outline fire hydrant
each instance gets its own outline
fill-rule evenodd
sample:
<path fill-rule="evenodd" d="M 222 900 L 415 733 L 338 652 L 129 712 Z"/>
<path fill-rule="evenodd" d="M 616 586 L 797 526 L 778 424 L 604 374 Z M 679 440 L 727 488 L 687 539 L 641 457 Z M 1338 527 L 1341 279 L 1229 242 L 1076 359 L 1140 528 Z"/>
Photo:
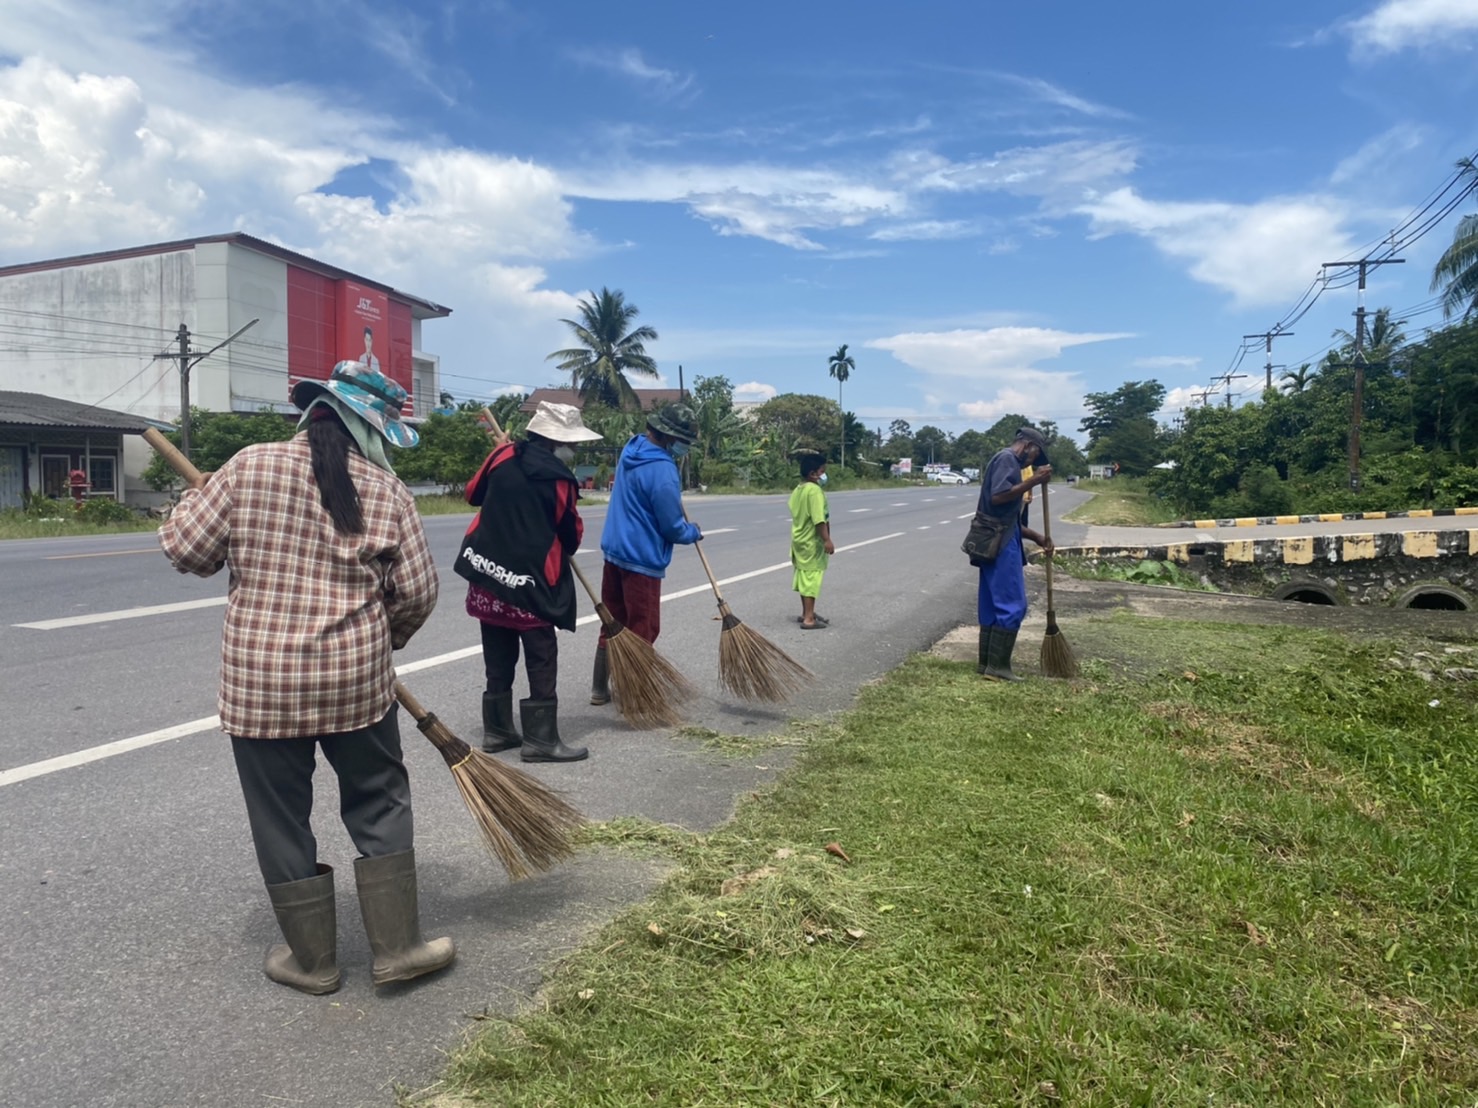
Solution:
<path fill-rule="evenodd" d="M 83 502 L 87 490 L 90 486 L 87 476 L 81 469 L 74 469 L 69 472 L 68 483 L 71 494 L 75 502 L 79 505 Z"/>

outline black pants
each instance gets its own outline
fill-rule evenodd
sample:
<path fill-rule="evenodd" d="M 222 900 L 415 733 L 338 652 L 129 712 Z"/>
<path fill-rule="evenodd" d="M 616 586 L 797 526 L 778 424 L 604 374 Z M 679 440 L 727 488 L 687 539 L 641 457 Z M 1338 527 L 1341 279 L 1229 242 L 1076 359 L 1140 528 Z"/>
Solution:
<path fill-rule="evenodd" d="M 317 844 L 310 823 L 313 800 L 312 778 L 316 767 L 316 750 L 319 746 L 338 777 L 343 825 L 362 856 L 375 857 L 407 851 L 413 847 L 413 819 L 408 777 L 403 761 L 396 705 L 379 722 L 360 730 L 313 737 L 285 739 L 254 739 L 232 736 L 232 745 L 260 869 L 268 886 L 309 878 L 317 874 Z"/>
<path fill-rule="evenodd" d="M 487 693 L 502 693 L 511 691 L 521 642 L 524 650 L 531 700 L 553 700 L 557 698 L 558 643 L 555 628 L 548 627 L 519 631 L 482 623 L 481 628 Z"/>

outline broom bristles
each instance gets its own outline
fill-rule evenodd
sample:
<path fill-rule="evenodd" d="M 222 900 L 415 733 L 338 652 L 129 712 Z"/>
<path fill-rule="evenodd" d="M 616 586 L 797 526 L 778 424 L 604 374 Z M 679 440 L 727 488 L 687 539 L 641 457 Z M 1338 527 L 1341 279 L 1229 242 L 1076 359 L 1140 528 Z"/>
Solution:
<path fill-rule="evenodd" d="M 534 777 L 474 749 L 448 729 L 432 712 L 417 720 L 417 726 L 442 755 L 449 767 L 466 806 L 478 825 L 484 845 L 514 881 L 549 869 L 572 854 L 571 834 L 584 823 L 584 817 L 553 790 Z"/>
<path fill-rule="evenodd" d="M 814 673 L 764 636 L 744 623 L 723 603 L 720 607 L 723 619 L 720 640 L 719 677 L 723 687 L 736 696 L 747 701 L 774 703 L 789 700 L 815 679 Z"/>
<path fill-rule="evenodd" d="M 696 688 L 647 641 L 613 620 L 606 628 L 606 644 L 611 686 L 618 710 L 633 727 L 644 729 L 679 725 L 683 719 L 678 709 L 696 695 Z"/>
<path fill-rule="evenodd" d="M 1066 638 L 1057 627 L 1055 613 L 1049 610 L 1047 631 L 1041 649 L 1041 668 L 1044 675 L 1054 678 L 1072 678 L 1078 676 L 1079 670 L 1078 663 L 1071 647 Z"/>

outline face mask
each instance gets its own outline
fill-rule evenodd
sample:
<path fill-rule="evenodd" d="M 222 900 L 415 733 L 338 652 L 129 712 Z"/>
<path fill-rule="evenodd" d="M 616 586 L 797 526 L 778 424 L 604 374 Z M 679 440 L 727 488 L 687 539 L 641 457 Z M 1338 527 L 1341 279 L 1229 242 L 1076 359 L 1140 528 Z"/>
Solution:
<path fill-rule="evenodd" d="M 676 459 L 680 459 L 688 454 L 690 447 L 688 443 L 676 442 L 671 449 L 672 456 Z"/>
<path fill-rule="evenodd" d="M 573 462 L 575 455 L 575 451 L 573 447 L 566 445 L 562 445 L 554 448 L 552 452 L 557 459 L 567 466 Z"/>
<path fill-rule="evenodd" d="M 822 473 L 818 478 L 817 483 L 821 486 L 826 486 L 828 482 L 828 474 Z"/>

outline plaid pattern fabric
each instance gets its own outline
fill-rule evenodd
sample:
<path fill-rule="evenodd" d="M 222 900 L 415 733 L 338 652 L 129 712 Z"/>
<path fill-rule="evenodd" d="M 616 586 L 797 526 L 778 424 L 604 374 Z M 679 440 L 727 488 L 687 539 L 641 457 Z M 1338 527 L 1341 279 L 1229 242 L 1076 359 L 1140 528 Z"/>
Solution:
<path fill-rule="evenodd" d="M 207 577 L 229 565 L 230 583 L 223 638 L 219 709 L 224 731 L 236 737 L 267 739 L 323 735 L 365 728 L 385 716 L 393 699 L 392 649 L 400 649 L 428 618 L 437 600 L 438 580 L 413 497 L 398 479 L 350 450 L 348 467 L 359 493 L 366 529 L 361 535 L 340 536 L 320 502 L 305 433 L 290 441 L 246 447 L 221 467 L 202 490 L 187 490 L 159 533 L 161 546 L 177 570 Z"/>

